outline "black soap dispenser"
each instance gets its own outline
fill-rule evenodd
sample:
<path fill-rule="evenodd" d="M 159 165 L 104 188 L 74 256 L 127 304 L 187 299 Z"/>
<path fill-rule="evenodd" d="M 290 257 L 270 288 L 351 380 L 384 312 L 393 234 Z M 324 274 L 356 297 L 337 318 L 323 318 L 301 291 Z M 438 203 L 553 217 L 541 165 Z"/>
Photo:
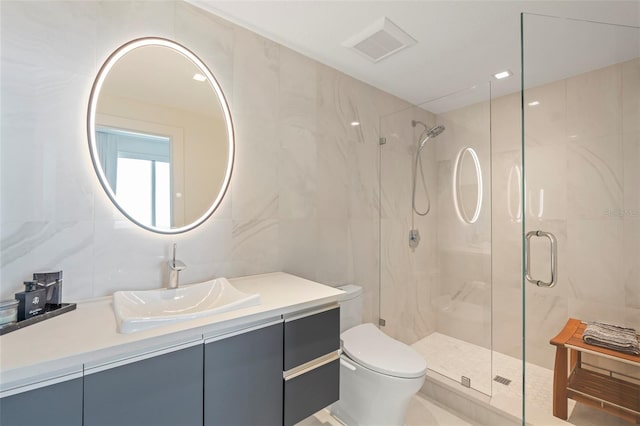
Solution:
<path fill-rule="evenodd" d="M 15 296 L 19 303 L 18 307 L 17 320 L 20 321 L 39 315 L 45 312 L 45 308 L 47 295 L 47 289 L 39 287 L 37 281 L 24 281 L 25 291 L 16 293 Z"/>

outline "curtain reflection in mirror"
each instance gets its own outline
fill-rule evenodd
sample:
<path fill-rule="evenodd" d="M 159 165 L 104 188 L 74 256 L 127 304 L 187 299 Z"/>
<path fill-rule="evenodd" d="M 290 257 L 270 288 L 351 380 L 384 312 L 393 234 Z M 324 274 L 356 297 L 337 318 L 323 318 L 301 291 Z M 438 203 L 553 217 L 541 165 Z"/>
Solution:
<path fill-rule="evenodd" d="M 172 226 L 171 203 L 171 140 L 167 137 L 132 132 L 113 128 L 101 127 L 96 130 L 96 139 L 100 161 L 108 182 L 116 196 L 117 201 L 135 218 L 141 222 L 151 226 L 168 227 Z"/>

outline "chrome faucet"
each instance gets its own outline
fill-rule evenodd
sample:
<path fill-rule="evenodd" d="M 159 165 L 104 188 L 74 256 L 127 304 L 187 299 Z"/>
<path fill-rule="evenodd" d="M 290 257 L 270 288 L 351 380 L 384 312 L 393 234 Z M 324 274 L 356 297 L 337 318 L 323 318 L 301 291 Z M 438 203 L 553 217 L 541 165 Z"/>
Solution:
<path fill-rule="evenodd" d="M 173 244 L 173 254 L 172 259 L 167 262 L 169 271 L 169 279 L 168 288 L 178 288 L 179 284 L 179 272 L 186 269 L 186 265 L 181 261 L 176 259 L 176 244 Z"/>

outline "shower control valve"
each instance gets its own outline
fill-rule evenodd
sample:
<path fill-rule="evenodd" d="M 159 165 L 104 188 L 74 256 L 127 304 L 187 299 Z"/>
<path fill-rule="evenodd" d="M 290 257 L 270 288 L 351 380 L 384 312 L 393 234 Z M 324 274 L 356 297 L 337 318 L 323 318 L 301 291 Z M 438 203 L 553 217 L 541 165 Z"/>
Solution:
<path fill-rule="evenodd" d="M 409 231 L 409 244 L 410 248 L 414 249 L 419 245 L 420 241 L 420 237 L 419 230 L 415 229 L 413 229 Z"/>

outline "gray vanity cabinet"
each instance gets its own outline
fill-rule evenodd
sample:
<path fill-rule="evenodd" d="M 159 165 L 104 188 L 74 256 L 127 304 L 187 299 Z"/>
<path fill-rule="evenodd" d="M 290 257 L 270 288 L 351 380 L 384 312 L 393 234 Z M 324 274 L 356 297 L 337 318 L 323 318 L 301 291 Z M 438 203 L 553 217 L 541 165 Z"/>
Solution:
<path fill-rule="evenodd" d="M 129 362 L 108 366 L 96 372 L 86 371 L 84 378 L 84 426 L 177 426 L 201 426 L 203 421 L 203 402 L 202 398 L 203 380 L 203 345 L 200 343 L 186 348 L 154 354 Z"/>
<path fill-rule="evenodd" d="M 285 317 L 284 334 L 284 411 L 283 425 L 288 426 L 295 424 L 339 399 L 339 355 L 340 343 L 339 336 L 340 320 L 339 307 L 331 307 Z"/>
<path fill-rule="evenodd" d="M 249 426 L 253 425 L 268 426 L 281 425 L 283 416 L 283 382 L 282 377 L 283 355 L 283 327 L 281 320 L 238 334 L 205 340 L 204 363 L 204 426 L 232 426 L 236 425 Z"/>
<path fill-rule="evenodd" d="M 0 399 L 0 425 L 15 426 L 38 426 L 47 425 L 82 426 L 82 377 L 53 384 L 13 395 Z"/>

